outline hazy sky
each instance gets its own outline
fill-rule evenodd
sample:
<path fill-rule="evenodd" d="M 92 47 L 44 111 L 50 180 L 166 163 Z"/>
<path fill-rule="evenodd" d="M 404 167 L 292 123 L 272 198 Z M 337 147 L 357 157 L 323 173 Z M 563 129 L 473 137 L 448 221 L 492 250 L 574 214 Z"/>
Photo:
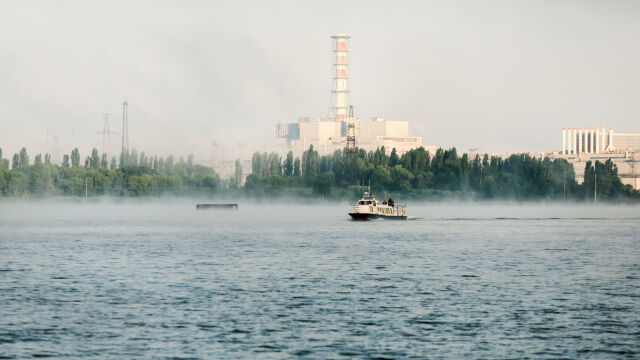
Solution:
<path fill-rule="evenodd" d="M 49 131 L 49 144 L 56 135 L 64 152 L 73 140 L 82 148 L 101 145 L 102 113 L 113 113 L 112 126 L 120 132 L 122 99 L 128 98 L 131 146 L 160 153 L 206 149 L 212 139 L 229 144 L 240 140 L 272 137 L 277 121 L 295 122 L 298 116 L 325 117 L 329 103 L 330 77 L 330 35 L 344 31 L 352 35 L 351 78 L 352 101 L 357 116 L 364 119 L 373 116 L 409 121 L 410 131 L 428 144 L 457 147 L 463 151 L 476 147 L 489 152 L 541 151 L 560 148 L 560 127 L 607 125 L 620 132 L 640 132 L 640 1 L 246 1 L 0 1 L 0 144 L 7 158 L 23 144 L 34 151 L 45 151 Z M 121 142 L 114 137 L 114 148 Z"/>

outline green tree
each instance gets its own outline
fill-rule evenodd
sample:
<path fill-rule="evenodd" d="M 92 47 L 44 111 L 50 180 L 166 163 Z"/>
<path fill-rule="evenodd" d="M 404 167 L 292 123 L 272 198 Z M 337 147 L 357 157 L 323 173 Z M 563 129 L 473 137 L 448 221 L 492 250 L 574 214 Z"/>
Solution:
<path fill-rule="evenodd" d="M 138 166 L 138 153 L 136 149 L 132 149 L 127 157 L 127 161 L 126 166 Z"/>
<path fill-rule="evenodd" d="M 15 169 L 19 167 L 19 162 L 20 156 L 19 158 L 19 153 L 15 153 L 13 156 L 12 161 L 12 169 Z"/>
<path fill-rule="evenodd" d="M 236 188 L 240 188 L 243 174 L 243 169 L 241 163 L 239 159 L 236 159 L 235 162 L 234 184 L 235 189 Z"/>
<path fill-rule="evenodd" d="M 334 184 L 341 184 L 343 179 L 344 168 L 343 151 L 339 150 L 335 150 L 333 154 L 331 159 L 330 170 L 334 175 Z"/>
<path fill-rule="evenodd" d="M 0 170 L 8 170 L 9 168 L 9 163 L 8 159 L 3 159 L 2 154 L 2 150 L 0 147 Z M 2 191 L 0 188 L 0 196 L 2 192 Z"/>
<path fill-rule="evenodd" d="M 19 167 L 27 167 L 29 164 L 29 157 L 27 153 L 27 151 L 25 147 L 24 147 L 20 150 L 19 157 Z"/>
<path fill-rule="evenodd" d="M 100 164 L 100 168 L 103 169 L 108 169 L 109 166 L 108 162 L 107 155 L 108 154 L 104 153 L 101 155 Z"/>
<path fill-rule="evenodd" d="M 167 157 L 165 163 L 165 172 L 169 174 L 172 174 L 174 170 L 174 157 L 175 156 L 171 155 Z"/>
<path fill-rule="evenodd" d="M 411 181 L 414 177 L 414 175 L 400 165 L 396 165 L 395 167 L 391 169 L 391 179 L 392 189 L 399 190 L 407 190 L 411 188 Z"/>
<path fill-rule="evenodd" d="M 293 175 L 294 177 L 298 177 L 301 176 L 301 163 L 300 158 L 296 157 L 294 161 Z"/>
<path fill-rule="evenodd" d="M 42 163 L 42 154 L 37 154 L 34 158 L 34 165 L 42 165 L 43 161 Z"/>
<path fill-rule="evenodd" d="M 144 151 L 143 150 L 140 154 L 139 162 L 139 166 L 144 167 L 149 167 L 148 160 L 146 155 Z"/>
<path fill-rule="evenodd" d="M 80 154 L 77 148 L 74 148 L 71 153 L 71 161 L 72 167 L 79 167 L 80 165 Z"/>
<path fill-rule="evenodd" d="M 51 164 L 51 155 L 47 153 L 45 155 L 45 164 Z"/>
<path fill-rule="evenodd" d="M 124 167 L 128 166 L 129 162 L 129 151 L 122 151 L 120 157 L 120 168 L 124 168 Z"/>
<path fill-rule="evenodd" d="M 261 159 L 261 155 L 259 152 L 255 152 L 252 157 L 251 164 L 252 170 L 252 174 L 260 175 L 264 175 L 261 170 L 261 164 L 262 160 Z"/>
<path fill-rule="evenodd" d="M 98 151 L 95 147 L 92 150 L 91 155 L 89 159 L 89 167 L 91 167 L 93 169 L 98 169 L 100 166 L 100 159 Z"/>
<path fill-rule="evenodd" d="M 380 190 L 385 189 L 391 184 L 391 173 L 388 167 L 381 165 L 379 165 L 374 168 L 370 170 L 369 178 L 372 186 L 376 189 Z"/>
<path fill-rule="evenodd" d="M 334 181 L 334 174 L 330 171 L 321 174 L 315 177 L 313 181 L 313 190 L 315 194 L 321 195 L 325 197 L 329 195 L 331 191 L 331 185 Z"/>
<path fill-rule="evenodd" d="M 279 154 L 272 152 L 273 153 L 269 154 L 268 161 L 268 174 L 270 175 L 274 175 L 281 176 L 282 174 L 281 158 Z"/>
<path fill-rule="evenodd" d="M 293 151 L 289 151 L 286 156 L 283 167 L 284 172 L 283 175 L 286 176 L 293 176 L 293 166 L 294 168 Z"/>
<path fill-rule="evenodd" d="M 70 164 L 69 163 L 70 159 L 68 154 L 64 154 L 63 156 L 62 167 L 67 168 L 68 168 Z"/>
<path fill-rule="evenodd" d="M 310 145 L 309 149 L 303 153 L 302 164 L 302 174 L 305 179 L 310 184 L 314 178 L 318 175 L 319 171 L 319 161 L 318 152 L 314 150 L 313 145 Z"/>
<path fill-rule="evenodd" d="M 399 164 L 400 160 L 397 154 L 397 152 L 395 148 L 393 148 L 391 154 L 389 158 L 388 166 L 390 167 L 394 167 Z"/>

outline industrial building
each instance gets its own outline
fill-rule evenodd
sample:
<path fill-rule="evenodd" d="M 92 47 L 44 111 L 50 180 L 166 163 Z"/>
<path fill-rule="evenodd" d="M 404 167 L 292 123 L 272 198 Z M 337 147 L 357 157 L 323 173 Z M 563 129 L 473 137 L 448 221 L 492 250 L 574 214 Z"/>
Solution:
<path fill-rule="evenodd" d="M 421 137 L 413 137 L 409 136 L 408 121 L 390 121 L 380 117 L 375 117 L 367 121 L 356 121 L 356 139 L 358 139 L 359 147 L 369 150 L 374 150 L 382 146 L 390 152 L 394 147 L 400 155 L 411 149 L 419 147 L 423 144 Z"/>
<path fill-rule="evenodd" d="M 574 127 L 562 128 L 562 149 L 560 154 L 565 155 L 595 154 L 606 153 L 613 153 L 621 151 L 631 151 L 640 152 L 640 133 L 614 133 L 613 128 L 609 128 L 607 133 L 606 127 L 595 127 L 590 127 L 578 128 Z"/>
<path fill-rule="evenodd" d="M 349 74 L 349 68 L 350 36 L 346 34 L 338 34 L 331 37 L 332 43 L 331 99 L 328 111 L 327 117 L 315 120 L 306 117 L 298 118 L 297 123 L 276 123 L 276 138 L 286 139 L 287 149 L 299 155 L 311 145 L 322 154 L 330 153 L 345 148 L 347 140 L 346 134 L 347 112 L 350 105 Z M 381 117 L 375 117 L 366 122 L 354 116 L 356 146 L 369 150 L 374 150 L 384 145 L 389 152 L 395 147 L 398 153 L 402 154 L 411 149 L 422 146 L 422 138 L 409 136 L 408 121 L 388 121 Z"/>
<path fill-rule="evenodd" d="M 636 190 L 640 190 L 640 133 L 615 133 L 613 128 L 599 127 L 567 127 L 562 129 L 562 150 L 556 153 L 552 153 L 553 157 L 563 158 L 572 163 L 576 176 L 576 181 L 581 184 L 584 179 L 585 162 L 590 161 L 598 161 L 603 162 L 609 159 L 617 166 L 622 183 L 632 185 Z"/>

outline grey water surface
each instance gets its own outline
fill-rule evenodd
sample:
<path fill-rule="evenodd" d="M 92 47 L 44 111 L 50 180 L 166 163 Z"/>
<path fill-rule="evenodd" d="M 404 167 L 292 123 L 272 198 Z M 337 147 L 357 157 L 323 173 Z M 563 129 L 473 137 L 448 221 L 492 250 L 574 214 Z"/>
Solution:
<path fill-rule="evenodd" d="M 347 217 L 348 205 L 241 204 L 238 211 L 195 211 L 195 202 L 170 200 L 138 203 L 90 202 L 0 203 L 0 359 L 43 357 L 72 358 L 435 358 L 584 358 L 640 358 L 640 207 L 629 206 L 480 204 L 409 204 L 411 220 L 354 222 Z"/>

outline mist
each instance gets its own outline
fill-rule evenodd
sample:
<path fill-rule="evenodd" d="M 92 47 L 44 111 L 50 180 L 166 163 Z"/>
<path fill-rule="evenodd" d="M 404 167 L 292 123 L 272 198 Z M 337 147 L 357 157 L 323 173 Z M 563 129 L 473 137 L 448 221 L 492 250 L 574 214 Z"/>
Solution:
<path fill-rule="evenodd" d="M 209 219 L 214 224 L 227 221 L 249 223 L 253 221 L 262 222 L 266 221 L 287 222 L 292 226 L 308 224 L 312 222 L 352 222 L 347 213 L 351 209 L 352 201 L 326 201 L 289 197 L 274 199 L 248 199 L 241 197 L 233 199 L 239 203 L 238 210 L 196 210 L 195 205 L 200 202 L 212 201 L 212 199 L 200 197 L 180 198 L 166 196 L 161 198 L 127 199 L 110 198 L 104 197 L 86 200 L 60 199 L 43 199 L 36 201 L 26 201 L 18 199 L 6 200 L 0 203 L 0 222 L 5 223 L 40 220 L 45 221 L 65 221 L 89 216 L 110 221 L 123 218 L 155 223 L 164 219 L 169 219 L 175 223 L 181 221 L 205 221 Z M 596 206 L 586 206 L 580 203 L 495 201 L 486 201 L 480 202 L 452 200 L 416 201 L 408 203 L 409 217 L 407 226 L 414 227 L 413 221 L 433 223 L 447 221 L 448 226 L 455 226 L 456 221 L 466 225 L 474 221 L 506 222 L 515 221 L 537 221 L 551 224 L 555 222 L 571 220 L 580 221 L 588 220 L 601 221 L 620 219 L 632 220 L 640 219 L 637 215 L 640 205 L 636 204 L 600 204 Z M 379 219 L 369 221 L 375 223 L 395 224 L 395 221 Z M 225 198 L 214 198 L 214 200 L 231 201 Z M 485 226 L 481 222 L 477 226 Z"/>
<path fill-rule="evenodd" d="M 559 147 L 559 128 L 567 124 L 611 126 L 622 132 L 637 131 L 640 89 L 640 3 L 631 1 L 509 2 L 505 1 L 395 2 L 370 1 L 305 3 L 290 1 L 249 2 L 99 1 L 3 1 L 0 18 L 0 145 L 8 155 L 26 146 L 30 153 L 47 152 L 56 136 L 63 154 L 78 146 L 84 155 L 93 147 L 101 148 L 102 113 L 111 113 L 112 130 L 121 131 L 121 101 L 128 99 L 131 148 L 160 155 L 195 153 L 199 158 L 210 155 L 212 140 L 231 146 L 234 142 L 273 137 L 275 122 L 293 122 L 299 116 L 326 117 L 330 85 L 330 36 L 342 31 L 352 35 L 351 88 L 356 115 L 364 119 L 373 116 L 409 121 L 411 135 L 422 136 L 425 145 L 479 148 L 481 152 L 543 151 Z M 119 139 L 115 137 L 112 146 L 118 149 Z"/>

